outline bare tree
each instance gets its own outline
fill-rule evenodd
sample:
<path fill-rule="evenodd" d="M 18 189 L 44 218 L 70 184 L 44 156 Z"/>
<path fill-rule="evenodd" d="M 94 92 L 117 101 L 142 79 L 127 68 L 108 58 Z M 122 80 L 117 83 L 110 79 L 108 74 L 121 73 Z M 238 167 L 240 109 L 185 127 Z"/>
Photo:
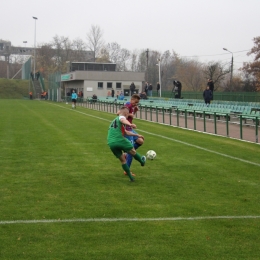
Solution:
<path fill-rule="evenodd" d="M 138 58 L 138 52 L 139 51 L 135 50 L 131 53 L 130 62 L 131 64 L 130 65 L 131 71 L 137 71 L 137 68 L 138 64 L 137 66 Z"/>
<path fill-rule="evenodd" d="M 48 43 L 44 43 L 46 44 L 42 44 L 42 46 L 37 49 L 37 67 L 40 68 L 43 77 L 47 77 L 48 75 L 57 71 L 57 68 L 55 64 L 55 60 L 53 58 L 54 54 L 55 56 L 55 51 L 52 47 L 52 44 Z"/>
<path fill-rule="evenodd" d="M 176 61 L 176 57 L 174 53 L 172 55 L 171 52 L 168 50 L 164 52 L 161 57 L 161 87 L 165 89 L 172 89 L 172 75 L 175 75 L 177 66 L 176 67 L 177 62 Z"/>
<path fill-rule="evenodd" d="M 203 71 L 204 74 L 206 79 L 212 79 L 214 83 L 215 90 L 217 90 L 220 86 L 222 81 L 225 79 L 226 75 L 227 74 L 231 71 L 230 70 L 225 68 L 226 65 L 219 62 L 213 61 L 210 62 L 204 66 Z"/>
<path fill-rule="evenodd" d="M 117 61 L 118 71 L 128 71 L 128 66 L 127 62 L 129 62 L 129 57 L 130 59 L 131 54 L 129 50 L 123 48 L 123 49 L 120 50 L 120 58 L 118 62 Z"/>
<path fill-rule="evenodd" d="M 111 42 L 113 43 L 108 43 L 106 46 L 107 51 L 109 55 L 109 60 L 113 63 L 117 63 L 120 59 L 121 46 L 117 43 L 115 42 Z"/>
<path fill-rule="evenodd" d="M 202 65 L 201 63 L 195 60 L 182 60 L 177 69 L 176 75 L 179 81 L 183 82 L 183 88 L 187 90 L 196 91 L 201 91 L 203 88 L 203 82 Z"/>
<path fill-rule="evenodd" d="M 86 55 L 85 55 L 87 47 L 86 48 L 86 43 L 84 43 L 82 39 L 78 38 L 72 41 L 72 48 L 73 52 L 70 59 L 72 62 L 73 60 L 75 61 L 82 62 L 87 60 Z"/>
<path fill-rule="evenodd" d="M 243 82 L 242 91 L 251 92 L 256 92 L 257 90 L 257 82 L 254 76 L 253 75 L 248 73 L 244 71 L 243 80 Z"/>
<path fill-rule="evenodd" d="M 109 62 L 116 63 L 117 65 L 117 71 L 127 71 L 130 66 L 129 62 L 130 60 L 131 54 L 129 50 L 122 48 L 121 47 L 118 43 L 114 42 L 113 43 L 109 43 L 104 47 L 101 49 L 101 53 L 100 53 L 102 57 L 100 57 L 99 61 L 101 61 L 108 60 Z"/>
<path fill-rule="evenodd" d="M 143 49 L 139 55 L 137 63 L 137 71 L 142 72 L 144 72 L 146 69 L 146 62 L 147 64 L 146 57 L 146 51 L 144 50 Z"/>
<path fill-rule="evenodd" d="M 260 36 L 253 38 L 254 43 L 254 47 L 248 53 L 248 55 L 255 55 L 254 61 L 252 62 L 245 63 L 242 69 L 244 72 L 250 75 L 254 78 L 254 85 L 256 86 L 256 90 L 259 91 L 260 91 Z"/>
<path fill-rule="evenodd" d="M 148 71 L 147 69 L 148 75 L 150 77 L 147 77 L 150 84 L 151 83 L 154 87 L 154 90 L 156 85 L 159 80 L 159 67 L 157 66 L 158 62 L 158 59 L 161 58 L 161 53 L 157 51 L 153 50 L 150 50 L 149 52 L 148 67 Z"/>
<path fill-rule="evenodd" d="M 99 53 L 99 57 L 97 58 L 96 59 L 97 62 L 106 63 L 107 63 L 111 62 L 109 58 L 109 54 L 108 50 L 104 47 L 100 49 Z"/>
<path fill-rule="evenodd" d="M 98 25 L 91 25 L 91 27 L 89 33 L 88 32 L 87 37 L 88 43 L 87 41 L 87 46 L 90 50 L 94 52 L 94 61 L 96 61 L 96 58 L 99 53 L 99 52 L 104 44 L 104 42 L 102 38 L 103 37 L 103 33 L 101 29 Z"/>
<path fill-rule="evenodd" d="M 72 51 L 72 42 L 68 39 L 70 38 L 62 36 L 60 37 L 56 35 L 53 39 L 52 46 L 55 51 L 55 54 L 53 58 L 57 67 L 59 71 L 64 72 L 66 71 L 66 65 L 65 67 L 66 61 L 70 60 L 70 58 Z"/>

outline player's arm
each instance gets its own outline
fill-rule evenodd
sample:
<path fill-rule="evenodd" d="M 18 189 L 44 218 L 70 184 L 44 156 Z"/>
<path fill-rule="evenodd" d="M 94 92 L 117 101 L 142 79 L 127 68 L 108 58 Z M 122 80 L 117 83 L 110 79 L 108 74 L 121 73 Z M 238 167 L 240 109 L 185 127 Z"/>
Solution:
<path fill-rule="evenodd" d="M 130 132 L 132 131 L 125 130 L 125 133 L 130 136 L 138 136 L 136 137 L 144 139 L 144 137 L 143 136 L 136 133 Z"/>
<path fill-rule="evenodd" d="M 136 128 L 136 125 L 135 124 L 131 124 L 125 117 L 121 117 L 123 118 L 120 118 L 120 122 L 125 125 L 130 126 L 132 128 Z"/>
<path fill-rule="evenodd" d="M 130 113 L 129 113 L 128 117 L 134 118 L 134 114 Z"/>

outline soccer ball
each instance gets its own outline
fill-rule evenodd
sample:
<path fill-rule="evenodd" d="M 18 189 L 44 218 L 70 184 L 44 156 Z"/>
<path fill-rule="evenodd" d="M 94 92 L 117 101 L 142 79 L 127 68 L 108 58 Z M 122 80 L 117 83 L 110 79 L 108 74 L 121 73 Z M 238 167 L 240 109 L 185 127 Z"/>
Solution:
<path fill-rule="evenodd" d="M 155 160 L 156 154 L 156 152 L 152 150 L 149 150 L 146 154 L 147 159 L 153 160 L 154 158 Z"/>

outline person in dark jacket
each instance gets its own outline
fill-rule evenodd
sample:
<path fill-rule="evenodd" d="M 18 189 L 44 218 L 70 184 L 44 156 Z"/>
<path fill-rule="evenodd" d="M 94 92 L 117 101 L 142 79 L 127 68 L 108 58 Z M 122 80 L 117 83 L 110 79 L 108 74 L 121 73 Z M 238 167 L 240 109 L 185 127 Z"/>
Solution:
<path fill-rule="evenodd" d="M 203 97 L 206 105 L 209 106 L 210 104 L 211 99 L 212 101 L 212 94 L 211 89 L 210 91 L 208 84 L 207 86 L 203 93 Z"/>
<path fill-rule="evenodd" d="M 148 93 L 148 87 L 149 85 L 147 81 L 145 84 L 144 91 L 147 97 Z"/>
<path fill-rule="evenodd" d="M 130 86 L 130 89 L 131 97 L 134 93 L 134 91 L 136 87 L 135 86 L 134 82 L 132 82 Z"/>
<path fill-rule="evenodd" d="M 150 96 L 152 96 L 152 91 L 153 87 L 151 83 L 150 84 L 148 87 L 148 96 L 152 97 Z"/>
<path fill-rule="evenodd" d="M 213 100 L 213 95 L 214 87 L 214 83 L 212 79 L 208 79 L 208 81 L 207 86 L 208 84 L 210 91 L 211 89 L 212 95 L 212 99 L 210 100 Z"/>
<path fill-rule="evenodd" d="M 180 81 L 176 80 L 173 81 L 174 89 L 173 87 L 173 92 L 175 96 L 175 98 L 181 98 L 181 93 L 182 85 Z"/>
<path fill-rule="evenodd" d="M 161 83 L 157 82 L 157 96 L 160 96 L 160 84 Z"/>

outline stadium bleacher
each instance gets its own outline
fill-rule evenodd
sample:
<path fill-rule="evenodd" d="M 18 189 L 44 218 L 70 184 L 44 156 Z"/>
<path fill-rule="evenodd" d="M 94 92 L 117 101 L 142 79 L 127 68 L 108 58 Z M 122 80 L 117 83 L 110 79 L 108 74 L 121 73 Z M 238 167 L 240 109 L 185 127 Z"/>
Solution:
<path fill-rule="evenodd" d="M 230 121 L 232 117 L 238 119 L 241 115 L 245 123 L 249 120 L 255 121 L 256 117 L 260 118 L 260 103 L 248 102 L 243 102 L 221 101 L 215 100 L 207 107 L 203 100 L 191 99 L 166 99 L 155 97 L 154 98 L 150 97 L 149 99 L 141 99 L 139 105 L 140 109 L 163 111 L 161 110 L 167 111 L 171 110 L 176 112 L 178 110 L 181 114 L 188 113 L 188 115 L 199 116 L 201 117 L 204 113 L 209 118 L 212 116 L 216 115 L 217 119 L 224 118 L 228 118 Z M 98 102 L 113 104 L 111 103 L 123 104 L 131 99 L 129 97 L 124 97 L 124 100 L 119 100 L 115 98 L 109 97 L 98 97 Z"/>

